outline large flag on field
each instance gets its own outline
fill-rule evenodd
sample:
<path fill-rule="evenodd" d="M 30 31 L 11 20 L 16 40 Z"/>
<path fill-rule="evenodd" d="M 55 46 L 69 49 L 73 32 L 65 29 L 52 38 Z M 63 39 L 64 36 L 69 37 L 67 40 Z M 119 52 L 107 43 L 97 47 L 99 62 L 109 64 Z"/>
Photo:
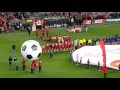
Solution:
<path fill-rule="evenodd" d="M 103 61 L 103 65 L 102 68 L 103 73 L 107 73 L 106 60 L 106 51 L 103 39 L 101 39 L 99 43 L 102 50 Z"/>
<path fill-rule="evenodd" d="M 32 31 L 36 31 L 36 26 L 35 22 L 33 22 Z"/>

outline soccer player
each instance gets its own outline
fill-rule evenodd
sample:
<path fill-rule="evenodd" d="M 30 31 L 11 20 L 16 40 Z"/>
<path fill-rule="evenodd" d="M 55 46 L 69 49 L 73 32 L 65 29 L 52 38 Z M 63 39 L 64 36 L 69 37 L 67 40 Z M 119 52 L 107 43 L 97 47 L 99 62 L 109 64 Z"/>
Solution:
<path fill-rule="evenodd" d="M 64 50 L 67 50 L 67 41 L 65 41 L 64 44 Z"/>
<path fill-rule="evenodd" d="M 45 47 L 46 46 L 42 45 L 42 52 L 45 52 Z"/>
<path fill-rule="evenodd" d="M 61 45 L 60 41 L 58 44 L 57 42 L 58 46 L 57 48 L 60 52 Z"/>
<path fill-rule="evenodd" d="M 16 64 L 17 58 L 15 55 L 14 60 L 14 64 Z"/>
<path fill-rule="evenodd" d="M 9 60 L 9 67 L 12 67 L 12 57 L 10 56 L 8 60 Z"/>
<path fill-rule="evenodd" d="M 64 34 L 63 39 L 65 42 L 66 40 L 66 36 Z"/>
<path fill-rule="evenodd" d="M 71 44 L 71 49 L 74 49 L 74 45 L 73 41 L 69 42 L 71 43 L 70 46 Z"/>
<path fill-rule="evenodd" d="M 55 43 L 55 51 L 58 52 L 58 43 Z"/>
<path fill-rule="evenodd" d="M 67 45 L 67 49 L 70 50 L 70 42 L 68 40 Z"/>
<path fill-rule="evenodd" d="M 54 47 L 53 52 L 56 52 L 56 43 L 54 43 Z"/>
<path fill-rule="evenodd" d="M 42 72 L 42 61 L 39 60 L 38 65 L 39 69 L 39 73 Z"/>
<path fill-rule="evenodd" d="M 42 39 L 42 35 L 41 34 L 39 38 L 40 38 L 41 41 Z"/>
<path fill-rule="evenodd" d="M 93 37 L 92 41 L 92 45 L 96 45 L 96 43 Z"/>
<path fill-rule="evenodd" d="M 86 43 L 86 39 L 84 39 L 82 40 L 84 45 L 88 45 Z"/>
<path fill-rule="evenodd" d="M 56 43 L 57 43 L 59 38 L 58 37 L 56 34 Z"/>
<path fill-rule="evenodd" d="M 15 63 L 17 61 L 17 57 L 15 55 L 14 60 Z"/>
<path fill-rule="evenodd" d="M 72 36 L 69 36 L 69 40 L 71 43 L 72 39 Z"/>
<path fill-rule="evenodd" d="M 77 42 L 77 46 L 76 44 L 77 49 L 80 47 L 79 42 Z"/>
<path fill-rule="evenodd" d="M 22 70 L 25 71 L 26 67 L 26 61 L 28 60 L 23 59 L 22 62 Z"/>
<path fill-rule="evenodd" d="M 92 40 L 90 38 L 88 41 L 88 45 L 91 45 L 92 44 Z"/>
<path fill-rule="evenodd" d="M 31 74 L 34 74 L 34 70 L 35 66 L 34 67 L 34 62 L 32 62 L 30 68 L 31 66 Z"/>
<path fill-rule="evenodd" d="M 37 61 L 35 60 L 33 60 L 34 65 L 35 66 L 33 67 L 37 69 L 36 65 Z"/>
<path fill-rule="evenodd" d="M 18 62 L 16 60 L 15 66 L 17 72 L 18 70 Z"/>
<path fill-rule="evenodd" d="M 63 37 L 61 40 L 62 43 L 64 43 Z"/>
<path fill-rule="evenodd" d="M 45 52 L 49 52 L 49 43 L 47 41 L 45 48 Z"/>
<path fill-rule="evenodd" d="M 74 40 L 74 46 L 76 50 L 77 48 L 76 49 L 77 44 L 77 40 Z"/>
<path fill-rule="evenodd" d="M 44 32 L 45 32 L 43 28 L 42 30 L 42 37 L 44 37 Z"/>
<path fill-rule="evenodd" d="M 46 28 L 47 38 L 49 34 L 49 28 Z"/>
<path fill-rule="evenodd" d="M 105 43 L 108 44 L 109 43 L 108 38 L 107 36 L 105 39 Z"/>
<path fill-rule="evenodd" d="M 61 48 L 62 46 L 62 50 L 64 50 L 64 43 L 62 43 Z"/>
<path fill-rule="evenodd" d="M 72 45 L 70 41 L 68 44 L 69 48 L 70 51 L 72 49 Z"/>
<path fill-rule="evenodd" d="M 35 31 L 36 34 L 37 39 L 38 37 L 38 30 L 36 30 L 36 33 Z"/>
<path fill-rule="evenodd" d="M 52 34 L 50 34 L 49 37 L 49 41 L 53 40 L 52 39 Z"/>

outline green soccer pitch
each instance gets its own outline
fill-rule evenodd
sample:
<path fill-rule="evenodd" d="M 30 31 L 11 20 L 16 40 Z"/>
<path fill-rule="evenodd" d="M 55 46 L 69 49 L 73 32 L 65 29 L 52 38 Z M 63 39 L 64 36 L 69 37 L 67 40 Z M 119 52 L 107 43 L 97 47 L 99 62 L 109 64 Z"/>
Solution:
<path fill-rule="evenodd" d="M 89 70 L 86 65 L 84 65 L 81 67 L 77 66 L 69 61 L 69 51 L 63 52 L 54 52 L 52 61 L 51 59 L 50 61 L 49 54 L 50 53 L 44 53 L 40 56 L 40 60 L 43 62 L 42 73 L 38 74 L 38 69 L 36 69 L 34 74 L 32 76 L 30 73 L 30 61 L 27 61 L 26 71 L 22 73 L 21 62 L 23 58 L 23 57 L 20 50 L 21 46 L 24 41 L 32 39 L 33 40 L 37 40 L 41 45 L 46 44 L 46 41 L 40 41 L 39 38 L 36 38 L 35 32 L 32 32 L 30 36 L 29 36 L 27 32 L 10 32 L 5 34 L 0 34 L 0 78 L 103 78 L 103 75 L 102 71 L 98 71 L 97 68 L 97 66 L 94 66 Z M 107 24 L 103 25 L 94 25 L 89 27 L 87 33 L 85 30 L 80 33 L 79 32 L 74 34 L 66 31 L 66 28 L 56 28 L 50 29 L 50 33 L 54 36 L 55 36 L 60 32 L 61 35 L 68 34 L 66 35 L 71 35 L 73 39 L 83 39 L 83 38 L 87 39 L 91 38 L 89 39 L 100 37 L 98 38 L 109 36 L 114 36 L 116 32 L 117 33 L 120 34 L 120 24 Z M 16 52 L 16 56 L 18 57 L 19 72 L 15 72 L 15 69 L 14 64 L 13 62 L 13 67 L 11 68 L 8 67 L 8 60 L 9 56 L 12 56 L 13 59 L 14 55 L 12 53 L 12 47 L 11 47 L 15 42 L 17 50 Z M 108 69 L 108 73 L 107 78 L 120 78 L 120 73 L 118 70 Z M 42 31 L 39 31 L 39 36 L 41 32 Z M 46 34 L 45 35 L 46 37 Z"/>

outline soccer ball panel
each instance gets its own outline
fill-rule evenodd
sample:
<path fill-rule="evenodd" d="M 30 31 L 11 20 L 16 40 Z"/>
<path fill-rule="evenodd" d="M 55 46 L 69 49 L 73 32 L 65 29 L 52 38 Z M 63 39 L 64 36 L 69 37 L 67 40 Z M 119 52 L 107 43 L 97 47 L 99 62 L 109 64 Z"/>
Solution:
<path fill-rule="evenodd" d="M 25 51 L 27 47 L 26 46 L 25 44 L 22 48 L 22 51 Z"/>
<path fill-rule="evenodd" d="M 32 59 L 33 58 L 32 55 L 27 55 L 28 60 L 29 59 Z"/>
<path fill-rule="evenodd" d="M 36 51 L 37 49 L 37 45 L 34 45 L 31 47 L 33 51 Z"/>

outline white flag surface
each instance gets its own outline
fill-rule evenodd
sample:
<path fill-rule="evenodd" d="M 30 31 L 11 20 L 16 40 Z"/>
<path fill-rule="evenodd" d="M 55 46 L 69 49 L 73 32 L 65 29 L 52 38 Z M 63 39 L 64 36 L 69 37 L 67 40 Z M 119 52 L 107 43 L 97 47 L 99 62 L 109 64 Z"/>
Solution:
<path fill-rule="evenodd" d="M 80 58 L 82 57 L 82 64 L 87 64 L 87 62 L 88 58 L 90 60 L 90 64 L 93 65 L 98 65 L 98 61 L 100 61 L 100 66 L 104 65 L 103 64 L 103 60 L 102 51 L 100 47 L 100 45 L 96 45 L 98 46 L 85 46 L 81 48 L 78 49 L 72 53 L 73 59 L 76 63 L 77 59 L 76 61 L 77 53 L 79 55 L 79 59 L 78 62 L 80 62 Z M 105 45 L 106 51 L 106 66 L 110 68 L 117 69 L 118 71 L 118 66 L 120 62 L 120 45 Z"/>

